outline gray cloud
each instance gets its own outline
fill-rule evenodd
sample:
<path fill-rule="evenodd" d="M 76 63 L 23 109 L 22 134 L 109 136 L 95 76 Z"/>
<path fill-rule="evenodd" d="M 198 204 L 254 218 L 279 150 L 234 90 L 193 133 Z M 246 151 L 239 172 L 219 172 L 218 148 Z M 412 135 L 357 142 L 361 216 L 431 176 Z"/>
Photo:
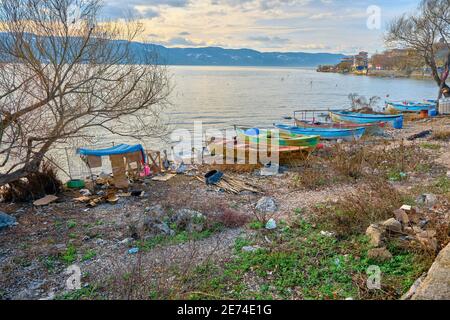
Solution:
<path fill-rule="evenodd" d="M 289 43 L 290 41 L 289 39 L 283 38 L 276 36 L 272 37 L 264 35 L 260 36 L 252 36 L 248 37 L 248 40 L 253 41 L 259 42 L 276 45 L 285 44 Z"/>

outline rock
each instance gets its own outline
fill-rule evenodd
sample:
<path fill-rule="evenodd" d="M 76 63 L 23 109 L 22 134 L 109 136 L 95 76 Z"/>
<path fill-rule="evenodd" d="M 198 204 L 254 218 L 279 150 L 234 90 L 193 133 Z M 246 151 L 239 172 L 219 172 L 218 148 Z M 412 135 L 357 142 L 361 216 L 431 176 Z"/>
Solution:
<path fill-rule="evenodd" d="M 418 204 L 425 205 L 429 207 L 430 207 L 434 206 L 437 202 L 438 201 L 436 196 L 433 194 L 423 194 L 417 198 L 416 201 Z"/>
<path fill-rule="evenodd" d="M 150 216 L 159 220 L 162 221 L 168 217 L 166 213 L 161 205 L 154 205 L 156 206 L 146 207 L 145 209 L 145 213 Z"/>
<path fill-rule="evenodd" d="M 257 251 L 261 248 L 257 246 L 244 246 L 242 249 L 243 252 L 252 252 L 252 253 Z"/>
<path fill-rule="evenodd" d="M 368 251 L 368 258 L 371 260 L 379 262 L 385 262 L 391 260 L 393 257 L 391 253 L 384 247 L 382 248 L 378 248 L 372 249 Z"/>
<path fill-rule="evenodd" d="M 263 213 L 275 213 L 278 209 L 277 205 L 274 199 L 269 197 L 262 197 L 257 203 L 255 209 Z"/>
<path fill-rule="evenodd" d="M 333 237 L 335 234 L 333 232 L 325 231 L 321 231 L 320 234 L 325 237 Z"/>
<path fill-rule="evenodd" d="M 143 223 L 141 230 L 146 238 L 149 238 L 160 235 L 172 236 L 176 233 L 164 222 L 161 222 L 159 219 L 151 217 L 146 217 Z"/>
<path fill-rule="evenodd" d="M 277 225 L 275 220 L 274 219 L 270 219 L 266 224 L 265 228 L 268 230 L 273 230 L 277 228 Z"/>
<path fill-rule="evenodd" d="M 386 229 L 387 230 L 393 232 L 401 232 L 402 230 L 402 226 L 400 222 L 393 218 L 387 220 L 382 224 Z"/>
<path fill-rule="evenodd" d="M 194 210 L 186 209 L 180 209 L 171 217 L 170 222 L 175 223 L 178 229 L 185 230 L 191 233 L 194 232 L 200 232 L 204 230 L 204 226 L 206 218 L 203 214 Z"/>
<path fill-rule="evenodd" d="M 421 285 L 425 278 L 426 278 L 427 274 L 426 273 L 417 279 L 407 293 L 402 296 L 401 299 L 402 300 L 409 300 L 416 294 L 417 290 Z"/>
<path fill-rule="evenodd" d="M 400 209 L 399 209 L 394 211 L 395 219 L 404 225 L 408 225 L 409 223 L 409 217 L 407 213 L 404 210 Z"/>
<path fill-rule="evenodd" d="M 4 229 L 5 228 L 10 227 L 16 224 L 17 223 L 15 218 L 5 213 L 0 211 L 0 230 Z"/>
<path fill-rule="evenodd" d="M 412 300 L 450 300 L 450 287 L 449 283 L 450 275 L 450 243 L 447 247 L 442 250 L 431 267 L 426 278 L 422 282 L 417 289 L 415 294 L 413 295 Z"/>
<path fill-rule="evenodd" d="M 48 195 L 40 199 L 33 202 L 33 205 L 38 206 L 45 206 L 50 204 L 58 200 L 58 197 L 57 197 L 53 195 Z"/>
<path fill-rule="evenodd" d="M 366 235 L 370 238 L 370 244 L 375 247 L 379 247 L 383 242 L 384 234 L 383 230 L 378 226 L 376 225 L 370 225 L 366 231 Z"/>

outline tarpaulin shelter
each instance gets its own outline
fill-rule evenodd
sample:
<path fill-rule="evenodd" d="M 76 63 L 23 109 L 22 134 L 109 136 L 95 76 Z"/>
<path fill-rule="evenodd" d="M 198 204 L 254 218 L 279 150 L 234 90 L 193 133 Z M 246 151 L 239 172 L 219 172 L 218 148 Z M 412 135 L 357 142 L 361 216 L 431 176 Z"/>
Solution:
<path fill-rule="evenodd" d="M 77 152 L 80 156 L 85 157 L 90 168 L 102 167 L 101 157 L 105 156 L 109 156 L 111 162 L 115 187 L 119 188 L 128 187 L 129 182 L 126 175 L 127 169 L 130 174 L 130 170 L 135 170 L 138 175 L 141 170 L 142 166 L 145 162 L 146 157 L 144 149 L 141 144 L 135 145 L 119 144 L 119 145 L 104 149 L 95 149 L 79 148 Z M 134 168 L 130 165 L 136 164 Z"/>

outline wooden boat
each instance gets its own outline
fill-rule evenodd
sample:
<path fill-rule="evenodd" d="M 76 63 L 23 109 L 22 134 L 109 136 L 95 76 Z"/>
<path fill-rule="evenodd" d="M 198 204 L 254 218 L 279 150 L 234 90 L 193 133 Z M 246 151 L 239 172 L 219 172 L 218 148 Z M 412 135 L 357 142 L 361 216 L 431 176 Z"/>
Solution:
<path fill-rule="evenodd" d="M 291 134 L 284 132 L 276 133 L 270 130 L 254 128 L 249 129 L 236 127 L 236 131 L 240 142 L 245 142 L 247 141 L 254 144 L 266 144 L 270 145 L 273 141 L 272 136 L 275 139 L 274 133 L 279 135 L 275 141 L 278 146 L 307 147 L 314 149 L 320 142 L 320 136 L 316 135 L 303 135 Z"/>
<path fill-rule="evenodd" d="M 366 129 L 364 134 L 376 134 L 381 133 L 386 126 L 386 122 L 368 123 L 364 123 L 360 124 L 354 123 L 349 123 L 337 121 L 335 122 L 316 122 L 304 120 L 295 119 L 295 122 L 298 127 L 322 128 L 330 128 L 347 129 L 360 128 L 362 127 Z"/>
<path fill-rule="evenodd" d="M 338 140 L 340 139 L 348 141 L 359 140 L 365 132 L 365 128 L 361 127 L 344 129 L 332 128 L 310 128 L 304 127 L 290 126 L 281 124 L 277 124 L 274 126 L 284 132 L 287 132 L 293 134 L 318 135 L 325 140 Z"/>
<path fill-rule="evenodd" d="M 212 156 L 222 163 L 228 165 L 236 164 L 243 165 L 264 165 L 270 162 L 282 165 L 289 165 L 301 161 L 305 161 L 313 150 L 312 148 L 308 147 L 284 146 L 275 146 L 272 149 L 270 146 L 258 144 L 256 148 L 251 144 L 247 143 L 238 143 L 238 140 L 214 140 L 208 145 L 208 149 Z M 278 154 L 271 154 L 275 152 Z"/>
<path fill-rule="evenodd" d="M 436 103 L 425 102 L 403 101 L 401 102 L 386 102 L 386 107 L 388 111 L 407 112 L 413 112 L 417 113 L 423 111 L 428 111 L 432 109 L 436 109 Z"/>
<path fill-rule="evenodd" d="M 397 121 L 403 121 L 403 115 L 395 115 L 373 114 L 369 114 L 357 113 L 349 111 L 330 111 L 330 116 L 333 122 L 347 122 L 359 124 L 382 123 L 389 123 L 393 124 Z"/>

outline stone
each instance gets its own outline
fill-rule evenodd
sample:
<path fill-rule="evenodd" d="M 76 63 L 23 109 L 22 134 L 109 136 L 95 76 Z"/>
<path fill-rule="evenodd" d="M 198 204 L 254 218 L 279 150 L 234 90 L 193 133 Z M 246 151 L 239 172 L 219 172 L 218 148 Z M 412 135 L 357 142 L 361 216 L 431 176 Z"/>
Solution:
<path fill-rule="evenodd" d="M 333 232 L 325 231 L 321 231 L 320 234 L 325 237 L 333 237 L 335 234 Z"/>
<path fill-rule="evenodd" d="M 419 286 L 414 294 L 411 299 L 414 300 L 450 300 L 450 287 L 449 283 L 450 275 L 450 243 L 447 247 L 442 250 L 438 256 L 428 272 L 426 277 Z"/>
<path fill-rule="evenodd" d="M 274 219 L 270 219 L 266 224 L 265 228 L 268 230 L 273 230 L 277 228 L 277 225 L 275 220 Z"/>
<path fill-rule="evenodd" d="M 366 231 L 366 235 L 370 238 L 370 244 L 375 247 L 379 247 L 383 242 L 383 240 L 384 236 L 383 231 L 379 226 L 375 225 L 370 225 Z"/>
<path fill-rule="evenodd" d="M 401 232 L 402 230 L 402 226 L 400 222 L 393 218 L 387 220 L 382 224 L 386 229 L 387 230 L 393 232 Z"/>
<path fill-rule="evenodd" d="M 5 213 L 0 211 L 0 230 L 10 227 L 16 224 L 17 223 L 15 218 Z"/>
<path fill-rule="evenodd" d="M 422 284 L 422 283 L 425 279 L 427 275 L 426 273 L 421 276 L 421 277 L 417 279 L 407 293 L 402 296 L 401 299 L 402 300 L 409 300 L 416 294 L 417 290 Z"/>
<path fill-rule="evenodd" d="M 261 248 L 257 246 L 244 246 L 242 249 L 243 252 L 250 252 L 252 253 L 257 251 Z"/>
<path fill-rule="evenodd" d="M 275 213 L 278 209 L 277 205 L 274 199 L 270 197 L 262 197 L 257 203 L 255 208 L 260 212 L 265 213 Z"/>
<path fill-rule="evenodd" d="M 372 249 L 368 251 L 368 258 L 371 260 L 379 262 L 385 262 L 391 260 L 393 257 L 391 253 L 384 247 L 380 248 L 378 248 Z"/>
<path fill-rule="evenodd" d="M 154 205 L 156 206 L 146 207 L 144 210 L 146 214 L 154 218 L 161 220 L 161 221 L 168 217 L 165 211 L 161 205 Z"/>
<path fill-rule="evenodd" d="M 421 194 L 416 200 L 417 203 L 423 205 L 430 207 L 432 207 L 436 204 L 438 200 L 436 196 L 433 194 Z"/>
<path fill-rule="evenodd" d="M 176 233 L 164 222 L 162 222 L 158 219 L 151 217 L 146 217 L 143 223 L 143 225 L 142 230 L 146 238 L 147 238 L 160 235 L 172 236 Z"/>
<path fill-rule="evenodd" d="M 397 209 L 399 210 L 395 210 L 394 213 L 395 219 L 404 225 L 408 225 L 409 223 L 409 217 L 407 213 L 403 210 L 401 209 Z"/>
<path fill-rule="evenodd" d="M 204 230 L 205 220 L 206 220 L 205 216 L 201 213 L 194 210 L 186 209 L 180 209 L 171 217 L 170 221 L 176 225 L 178 229 L 185 230 L 191 233 L 194 232 L 200 232 Z"/>

